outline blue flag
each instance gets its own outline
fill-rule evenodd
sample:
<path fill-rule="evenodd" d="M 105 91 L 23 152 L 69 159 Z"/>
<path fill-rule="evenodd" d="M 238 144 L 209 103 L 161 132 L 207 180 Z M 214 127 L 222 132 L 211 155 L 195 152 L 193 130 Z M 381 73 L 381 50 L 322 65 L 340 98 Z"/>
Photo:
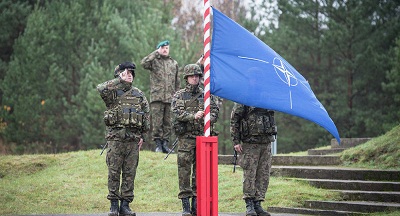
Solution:
<path fill-rule="evenodd" d="M 331 133 L 337 140 L 340 144 L 340 138 L 337 128 L 324 107 L 318 100 L 314 94 L 308 82 L 301 74 L 276 52 L 258 38 L 241 26 L 219 11 L 213 8 L 213 28 L 211 49 L 210 88 L 211 94 L 243 104 L 251 106 L 274 110 L 303 118 L 311 121 L 321 126 Z"/>

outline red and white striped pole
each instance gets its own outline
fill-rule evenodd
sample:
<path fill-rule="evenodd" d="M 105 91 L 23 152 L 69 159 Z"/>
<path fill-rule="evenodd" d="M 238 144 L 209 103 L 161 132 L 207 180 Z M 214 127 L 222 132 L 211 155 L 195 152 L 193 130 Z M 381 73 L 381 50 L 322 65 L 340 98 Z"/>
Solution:
<path fill-rule="evenodd" d="M 204 66 L 204 111 L 205 109 L 204 118 L 204 136 L 209 138 L 210 134 L 210 46 L 211 38 L 210 34 L 211 22 L 211 17 L 210 11 L 211 9 L 209 0 L 204 0 L 204 17 L 203 15 L 204 21 L 204 59 L 205 57 Z"/>
<path fill-rule="evenodd" d="M 204 66 L 204 108 L 205 112 L 204 119 L 204 136 L 196 136 L 196 170 L 197 192 L 197 216 L 218 216 L 218 137 L 214 136 L 210 136 L 210 43 L 211 39 L 210 32 L 211 23 L 210 12 L 211 9 L 209 0 L 204 0 L 204 59 L 205 57 Z"/>

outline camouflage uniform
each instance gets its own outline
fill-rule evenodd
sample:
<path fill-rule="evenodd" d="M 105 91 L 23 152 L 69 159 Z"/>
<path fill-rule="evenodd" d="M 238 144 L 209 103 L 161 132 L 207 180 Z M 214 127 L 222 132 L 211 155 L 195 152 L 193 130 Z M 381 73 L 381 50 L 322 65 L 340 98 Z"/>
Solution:
<path fill-rule="evenodd" d="M 265 200 L 265 195 L 268 187 L 270 174 L 272 156 L 271 151 L 271 142 L 275 141 L 274 136 L 276 133 L 276 128 L 274 118 L 274 112 L 269 110 L 246 106 L 241 104 L 235 103 L 232 112 L 230 125 L 231 135 L 234 145 L 241 144 L 242 148 L 242 153 L 240 156 L 239 164 L 243 170 L 243 199 L 259 203 Z M 257 212 L 258 215 L 269 215 L 267 214 L 260 214 Z"/>
<path fill-rule="evenodd" d="M 179 67 L 177 62 L 169 56 L 160 55 L 157 50 L 142 59 L 141 64 L 144 68 L 150 71 L 150 88 L 151 124 L 153 140 L 163 140 L 168 142 L 171 134 L 170 105 L 173 95 L 180 87 L 180 83 L 178 71 Z"/>
<path fill-rule="evenodd" d="M 98 85 L 97 89 L 106 105 L 107 109 L 104 113 L 104 121 L 106 125 L 106 131 L 105 136 L 108 146 L 106 158 L 106 162 L 108 167 L 108 187 L 109 193 L 106 199 L 113 200 L 118 200 L 119 196 L 125 201 L 132 202 L 134 195 L 134 182 L 139 159 L 139 155 L 138 142 L 150 128 L 149 117 L 149 104 L 143 92 L 137 88 L 132 86 L 132 84 L 121 79 L 117 74 L 118 66 L 116 67 L 116 78 Z M 122 182 L 120 183 L 121 171 L 122 173 Z"/>
<path fill-rule="evenodd" d="M 204 107 L 204 90 L 198 85 L 192 85 L 187 83 L 186 87 L 176 92 L 173 97 L 171 106 L 173 127 L 178 138 L 178 152 L 177 157 L 179 186 L 179 191 L 178 198 L 183 200 L 192 197 L 192 209 L 195 208 L 193 201 L 197 197 L 196 184 L 196 137 L 204 135 L 204 118 L 195 119 L 195 115 L 198 111 L 202 111 Z M 210 111 L 210 121 L 212 125 L 217 121 L 219 109 L 213 98 L 211 98 Z M 194 64 L 190 64 L 184 67 L 185 79 L 190 75 L 197 74 L 201 76 L 202 74 L 199 67 Z M 196 95 L 198 97 L 194 99 Z"/>

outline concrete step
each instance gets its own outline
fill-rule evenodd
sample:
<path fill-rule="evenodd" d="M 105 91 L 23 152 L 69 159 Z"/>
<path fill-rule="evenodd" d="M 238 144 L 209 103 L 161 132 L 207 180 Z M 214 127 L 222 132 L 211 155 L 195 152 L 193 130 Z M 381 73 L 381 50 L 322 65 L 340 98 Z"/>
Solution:
<path fill-rule="evenodd" d="M 373 138 L 341 138 L 341 141 L 340 146 L 338 143 L 336 139 L 332 139 L 331 142 L 331 148 L 349 148 L 354 147 L 356 146 L 364 143 L 367 142 Z"/>
<path fill-rule="evenodd" d="M 373 181 L 351 180 L 347 180 L 327 179 L 297 179 L 295 180 L 306 181 L 311 185 L 315 187 L 327 189 L 344 190 L 368 191 L 388 191 L 399 192 L 400 194 L 400 182 L 378 181 Z"/>
<path fill-rule="evenodd" d="M 327 155 L 339 153 L 345 150 L 345 148 L 332 148 L 330 149 L 323 149 L 319 150 L 315 149 L 310 149 L 307 151 L 308 155 Z"/>
<path fill-rule="evenodd" d="M 313 156 L 273 156 L 272 159 L 272 165 L 295 165 L 316 166 L 331 166 L 340 165 L 341 163 L 339 156 L 325 155 L 315 155 Z M 218 164 L 223 164 L 228 165 L 233 164 L 234 159 L 233 155 L 218 155 Z"/>
<path fill-rule="evenodd" d="M 324 166 L 328 165 L 329 166 L 340 165 L 341 163 L 340 158 L 339 156 L 335 156 L 329 155 L 330 156 L 324 155 L 311 155 L 313 156 L 307 155 L 309 156 L 273 156 L 272 161 L 272 165 L 295 165 L 316 166 Z"/>
<path fill-rule="evenodd" d="M 364 201 L 383 202 L 387 202 L 400 203 L 400 192 L 384 191 L 364 191 L 344 190 L 332 190 L 332 191 L 340 193 L 343 200 L 347 201 L 351 200 L 352 201 Z"/>
<path fill-rule="evenodd" d="M 318 209 L 329 210 L 348 211 L 357 212 L 370 213 L 374 212 L 393 211 L 400 211 L 400 203 L 394 203 L 374 202 L 352 201 L 319 201 L 307 200 L 309 201 L 305 201 L 304 206 L 307 208 Z"/>
<path fill-rule="evenodd" d="M 367 169 L 345 168 L 341 167 L 305 166 L 272 166 L 271 171 L 271 175 L 274 176 L 311 179 L 332 179 L 345 180 L 384 181 L 393 181 L 400 182 L 400 171 L 394 170 L 371 170 Z"/>
<path fill-rule="evenodd" d="M 268 212 L 273 213 L 283 213 L 292 214 L 311 215 L 315 215 L 334 216 L 349 216 L 368 215 L 365 213 L 348 211 L 328 210 L 317 209 L 303 208 L 299 208 L 281 207 L 268 207 Z"/>

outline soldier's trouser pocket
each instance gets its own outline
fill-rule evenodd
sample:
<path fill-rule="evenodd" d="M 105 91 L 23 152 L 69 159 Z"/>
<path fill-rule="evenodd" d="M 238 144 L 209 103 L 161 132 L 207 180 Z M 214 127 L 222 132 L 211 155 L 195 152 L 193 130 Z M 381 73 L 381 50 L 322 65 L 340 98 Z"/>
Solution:
<path fill-rule="evenodd" d="M 106 163 L 108 167 L 113 167 L 116 163 L 115 159 L 116 151 L 115 145 L 114 141 L 108 141 L 108 147 L 106 157 Z"/>
<path fill-rule="evenodd" d="M 239 164 L 241 168 L 245 170 L 249 168 L 251 164 L 251 157 L 249 157 L 249 155 L 244 153 L 244 155 L 243 153 L 240 157 Z"/>

